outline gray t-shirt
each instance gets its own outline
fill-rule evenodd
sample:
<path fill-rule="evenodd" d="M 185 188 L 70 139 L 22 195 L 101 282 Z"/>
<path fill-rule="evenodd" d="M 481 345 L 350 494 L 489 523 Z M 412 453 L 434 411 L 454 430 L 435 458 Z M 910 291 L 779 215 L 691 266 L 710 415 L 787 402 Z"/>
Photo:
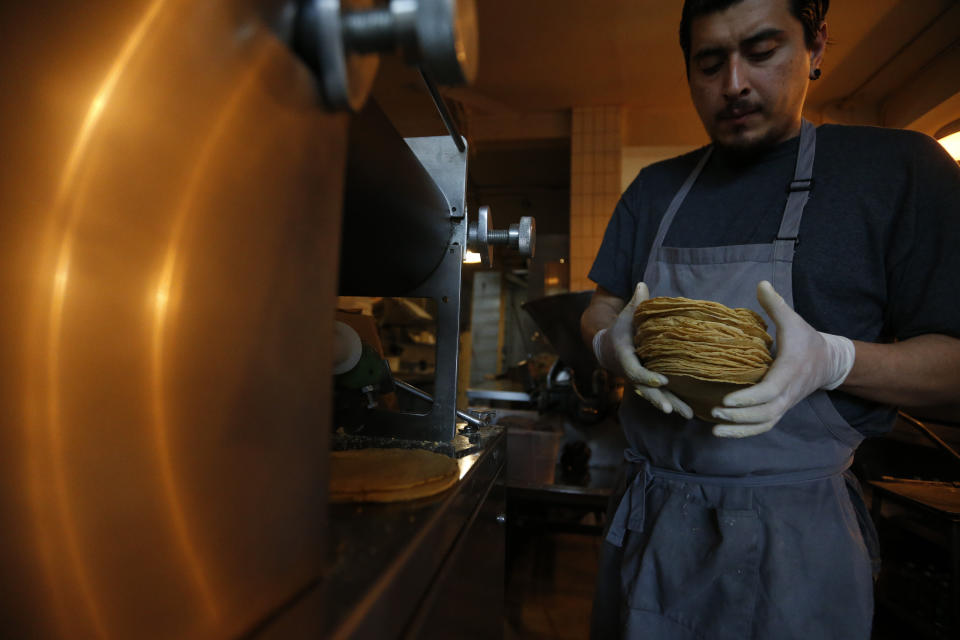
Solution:
<path fill-rule="evenodd" d="M 813 189 L 803 215 L 793 270 L 794 308 L 814 329 L 863 341 L 886 342 L 934 332 L 960 337 L 960 168 L 933 139 L 919 133 L 881 128 L 828 125 L 818 127 Z M 665 238 L 664 246 L 699 247 L 772 242 L 777 234 L 795 164 L 799 141 L 796 137 L 747 162 L 715 152 L 684 202 Z M 589 277 L 600 286 L 627 300 L 642 276 L 655 233 L 671 200 L 704 151 L 697 151 L 644 168 L 622 196 L 611 219 Z M 894 409 L 837 391 L 829 395 L 844 419 L 867 436 L 885 433 L 892 427 Z"/>

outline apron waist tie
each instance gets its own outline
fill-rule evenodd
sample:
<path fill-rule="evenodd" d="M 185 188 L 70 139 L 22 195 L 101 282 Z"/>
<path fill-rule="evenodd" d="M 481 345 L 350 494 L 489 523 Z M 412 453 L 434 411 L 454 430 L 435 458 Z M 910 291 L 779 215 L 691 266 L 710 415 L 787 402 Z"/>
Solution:
<path fill-rule="evenodd" d="M 756 487 L 797 484 L 826 479 L 843 474 L 852 464 L 853 456 L 833 468 L 800 470 L 781 473 L 751 476 L 711 476 L 671 470 L 652 466 L 647 459 L 632 449 L 625 449 L 624 458 L 635 466 L 637 473 L 622 497 L 610 525 L 606 540 L 612 544 L 622 548 L 627 530 L 639 533 L 643 531 L 644 527 L 647 494 L 654 478 L 686 482 L 693 484 L 736 487 Z"/>

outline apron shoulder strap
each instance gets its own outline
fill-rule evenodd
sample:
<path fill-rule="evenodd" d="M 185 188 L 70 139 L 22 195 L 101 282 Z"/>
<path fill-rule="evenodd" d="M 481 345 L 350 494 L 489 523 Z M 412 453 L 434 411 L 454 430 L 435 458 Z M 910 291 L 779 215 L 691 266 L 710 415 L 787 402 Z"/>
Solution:
<path fill-rule="evenodd" d="M 667 233 L 678 211 L 712 154 L 713 145 L 707 147 L 697 164 L 674 196 L 661 221 L 648 257 L 645 274 L 656 260 L 656 256 L 665 239 Z"/>
<path fill-rule="evenodd" d="M 815 127 L 808 121 L 804 119 L 801 128 L 799 148 L 794 176 L 788 187 L 788 198 L 778 233 L 777 241 L 785 241 L 795 246 L 798 241 L 798 234 L 803 212 L 814 184 L 813 173 L 816 144 L 816 134 Z"/>

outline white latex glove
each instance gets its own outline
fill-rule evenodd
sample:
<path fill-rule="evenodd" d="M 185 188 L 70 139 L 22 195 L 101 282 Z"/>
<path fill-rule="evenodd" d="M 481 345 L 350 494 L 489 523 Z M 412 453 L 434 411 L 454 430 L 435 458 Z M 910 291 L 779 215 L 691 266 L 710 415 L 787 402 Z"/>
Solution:
<path fill-rule="evenodd" d="M 816 331 L 793 310 L 766 280 L 758 284 L 757 298 L 777 327 L 777 356 L 761 382 L 748 388 L 726 395 L 723 408 L 713 408 L 712 415 L 725 423 L 713 427 L 713 434 L 720 437 L 745 437 L 761 434 L 771 429 L 789 409 L 818 389 L 831 390 L 841 385 L 849 373 L 855 360 L 855 347 L 850 339 Z"/>
<path fill-rule="evenodd" d="M 637 286 L 630 302 L 624 307 L 611 327 L 602 330 L 595 335 L 593 342 L 594 352 L 600 365 L 607 370 L 624 377 L 633 386 L 636 393 L 667 414 L 675 411 L 688 419 L 692 418 L 693 413 L 690 407 L 668 390 L 659 388 L 667 384 L 667 378 L 642 366 L 635 353 L 633 321 L 634 311 L 639 304 L 649 298 L 648 286 L 641 282 Z"/>

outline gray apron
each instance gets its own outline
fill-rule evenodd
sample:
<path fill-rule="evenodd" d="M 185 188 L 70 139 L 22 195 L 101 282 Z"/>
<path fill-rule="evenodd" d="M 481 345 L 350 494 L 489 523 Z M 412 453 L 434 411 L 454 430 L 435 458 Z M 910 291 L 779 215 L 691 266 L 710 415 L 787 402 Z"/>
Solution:
<path fill-rule="evenodd" d="M 633 475 L 609 525 L 600 572 L 617 573 L 620 581 L 614 590 L 599 586 L 593 626 L 593 636 L 674 640 L 869 639 L 873 607 L 871 561 L 866 540 L 872 539 L 872 526 L 848 468 L 862 436 L 838 414 L 825 392 L 819 390 L 792 408 L 769 433 L 742 439 L 716 438 L 707 422 L 664 414 L 633 393 L 625 393 L 620 415 L 630 448 L 625 453 Z M 816 131 L 808 121 L 803 121 L 796 169 L 778 235 L 774 243 L 700 248 L 663 247 L 663 241 L 681 205 L 711 155 L 709 148 L 670 204 L 660 226 L 643 272 L 634 271 L 634 281 L 645 281 L 653 295 L 715 300 L 731 307 L 748 307 L 762 313 L 774 338 L 776 328 L 756 301 L 756 285 L 766 278 L 792 307 L 792 263 L 803 211 L 812 186 Z"/>

